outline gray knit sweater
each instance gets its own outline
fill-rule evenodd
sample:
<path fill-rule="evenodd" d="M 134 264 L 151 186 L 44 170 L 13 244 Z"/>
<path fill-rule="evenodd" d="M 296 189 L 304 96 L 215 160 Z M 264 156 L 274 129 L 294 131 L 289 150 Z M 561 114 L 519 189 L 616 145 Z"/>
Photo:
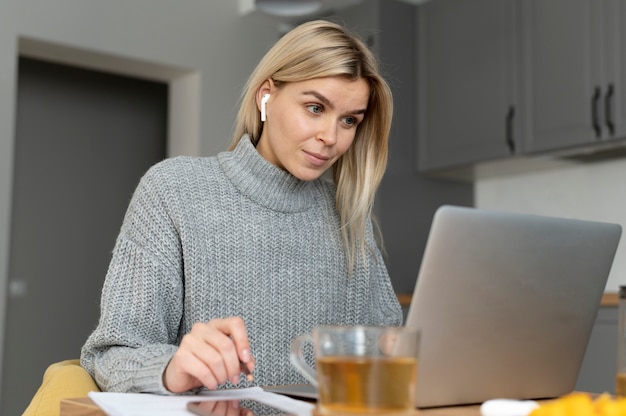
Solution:
<path fill-rule="evenodd" d="M 182 337 L 195 322 L 240 315 L 246 324 L 253 354 L 256 360 L 255 383 L 266 385 L 305 382 L 289 362 L 289 346 L 294 338 L 320 324 L 401 325 L 402 315 L 383 261 L 379 253 L 365 263 L 358 262 L 355 273 L 348 278 L 335 205 L 334 184 L 322 179 L 305 182 L 274 166 L 260 156 L 248 137 L 244 136 L 235 150 L 207 158 L 179 157 L 165 160 L 152 167 L 141 180 L 130 203 L 114 249 L 102 292 L 100 322 L 82 348 L 81 363 L 93 376 L 102 390 L 110 391 L 167 393 L 162 383 L 162 374 Z M 372 230 L 368 224 L 367 239 L 374 245 Z"/>

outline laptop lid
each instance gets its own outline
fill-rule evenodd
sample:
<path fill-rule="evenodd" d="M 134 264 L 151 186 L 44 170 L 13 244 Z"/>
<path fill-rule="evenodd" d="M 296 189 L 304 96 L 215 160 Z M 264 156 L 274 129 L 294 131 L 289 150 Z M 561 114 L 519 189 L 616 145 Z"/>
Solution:
<path fill-rule="evenodd" d="M 621 226 L 614 224 L 531 215 L 489 211 L 463 207 L 443 206 L 435 213 L 407 318 L 406 325 L 420 328 L 422 332 L 417 390 L 417 407 L 443 406 L 476 403 L 495 398 L 533 399 L 555 397 L 571 392 L 574 388 L 621 233 Z"/>

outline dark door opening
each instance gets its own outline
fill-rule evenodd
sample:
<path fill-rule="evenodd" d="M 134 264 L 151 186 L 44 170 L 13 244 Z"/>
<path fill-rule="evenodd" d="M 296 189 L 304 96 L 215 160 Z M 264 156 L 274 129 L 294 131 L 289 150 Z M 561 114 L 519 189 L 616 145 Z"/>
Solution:
<path fill-rule="evenodd" d="M 140 178 L 147 169 L 166 156 L 168 84 L 93 71 L 25 58 L 19 58 L 18 93 L 9 267 L 9 293 L 5 334 L 1 414 L 14 415 L 22 413 L 40 384 L 44 369 L 53 362 L 79 357 L 81 345 L 97 323 L 99 313 L 99 295 L 114 243 L 130 198 Z"/>

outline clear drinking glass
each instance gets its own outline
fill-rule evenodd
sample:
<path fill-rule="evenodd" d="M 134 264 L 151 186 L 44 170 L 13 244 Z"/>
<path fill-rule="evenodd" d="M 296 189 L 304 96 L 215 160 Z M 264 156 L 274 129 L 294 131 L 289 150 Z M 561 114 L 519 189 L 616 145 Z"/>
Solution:
<path fill-rule="evenodd" d="M 382 414 L 387 415 L 406 415 L 414 413 L 418 367 L 419 347 L 419 330 L 405 327 L 328 326 L 322 326 L 314 329 L 311 334 L 305 334 L 295 338 L 291 348 L 291 362 L 318 390 L 318 413 L 324 415 Z M 313 345 L 317 371 L 312 369 L 304 360 L 304 347 L 308 342 Z"/>

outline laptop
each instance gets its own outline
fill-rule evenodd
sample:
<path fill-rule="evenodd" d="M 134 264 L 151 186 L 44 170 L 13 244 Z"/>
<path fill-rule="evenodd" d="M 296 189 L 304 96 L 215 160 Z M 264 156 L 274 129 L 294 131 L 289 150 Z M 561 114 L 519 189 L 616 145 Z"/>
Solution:
<path fill-rule="evenodd" d="M 450 206 L 441 206 L 434 217 L 405 325 L 421 329 L 421 343 L 417 390 L 417 407 L 446 406 L 479 403 L 496 398 L 533 399 L 556 397 L 573 392 L 621 234 L 621 226 L 615 224 Z"/>
<path fill-rule="evenodd" d="M 574 388 L 621 234 L 621 226 L 616 224 L 485 210 L 443 205 L 435 213 L 405 325 L 421 329 L 421 340 L 416 403 L 419 408 L 473 404 L 496 398 L 527 399 L 553 398 L 571 392 Z M 309 385 L 265 387 L 267 390 L 302 398 L 315 398 L 315 389 Z"/>

